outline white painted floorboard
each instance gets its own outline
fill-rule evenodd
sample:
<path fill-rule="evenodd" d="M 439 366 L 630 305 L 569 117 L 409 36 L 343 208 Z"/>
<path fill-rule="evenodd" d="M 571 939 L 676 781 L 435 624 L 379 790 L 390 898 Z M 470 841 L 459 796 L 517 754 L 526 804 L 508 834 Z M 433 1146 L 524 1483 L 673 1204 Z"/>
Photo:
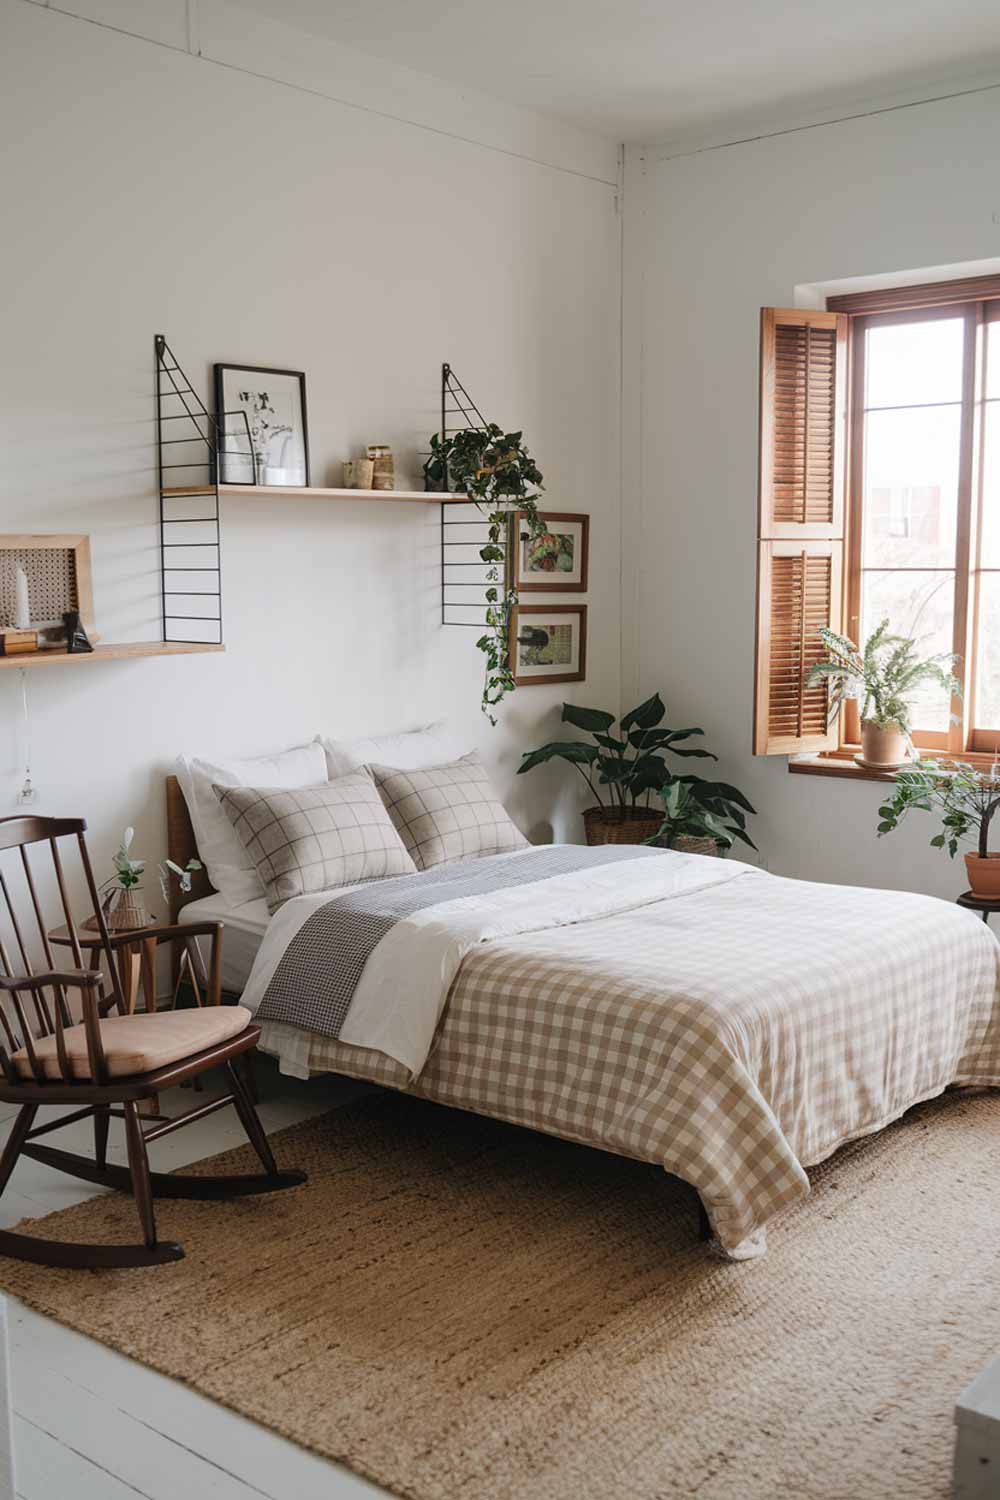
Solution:
<path fill-rule="evenodd" d="M 0 1500 L 275 1500 L 370 1500 L 387 1492 L 231 1412 L 182 1385 L 6 1298 L 6 1363 L 3 1358 L 3 1318 L 0 1329 Z M 268 1059 L 258 1063 L 262 1120 L 269 1133 L 343 1103 L 360 1087 L 331 1077 L 304 1083 L 280 1077 Z M 40 1215 L 100 1192 L 33 1162 L 21 1160 L 0 1203 L 0 1225 L 8 1227 L 22 1217 Z M 235 1113 L 227 1109 L 170 1136 L 150 1149 L 154 1167 L 165 1171 L 245 1142 Z M 49 1142 L 84 1152 L 92 1148 L 92 1126 L 87 1120 L 46 1137 Z M 163 1096 L 166 1114 L 191 1106 L 190 1091 Z M 108 1159 L 125 1162 L 124 1142 L 114 1121 Z M 0 1105 L 0 1144 L 6 1137 L 15 1109 Z M 12 1424 L 13 1467 L 8 1461 L 7 1420 Z"/>

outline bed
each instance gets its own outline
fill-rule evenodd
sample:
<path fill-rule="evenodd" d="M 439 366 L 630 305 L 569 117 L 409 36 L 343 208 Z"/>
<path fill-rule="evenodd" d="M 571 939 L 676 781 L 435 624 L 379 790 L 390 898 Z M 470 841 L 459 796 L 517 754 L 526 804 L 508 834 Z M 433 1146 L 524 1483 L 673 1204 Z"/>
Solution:
<path fill-rule="evenodd" d="M 263 902 L 227 909 L 201 879 L 174 910 L 179 921 L 218 917 L 226 923 L 224 984 L 258 1010 L 263 1046 L 290 1073 L 337 1072 L 653 1163 L 694 1185 L 717 1241 L 732 1259 L 763 1254 L 767 1220 L 810 1190 L 805 1169 L 952 1085 L 1000 1085 L 1000 945 L 976 916 L 935 898 L 781 879 L 750 866 L 663 851 L 648 859 L 590 868 L 597 851 L 577 851 L 570 873 L 558 873 L 557 853 L 530 850 L 504 855 L 506 892 L 477 895 L 458 870 L 429 912 L 401 918 L 364 969 L 373 982 L 353 1001 L 369 1025 L 330 1036 L 324 1010 L 353 896 L 298 898 L 269 919 Z M 183 799 L 172 777 L 167 786 L 171 858 L 183 865 L 196 850 Z M 333 922 L 324 947 L 314 940 L 296 971 L 290 934 L 314 931 L 319 920 Z M 427 1009 L 423 1042 L 398 1041 L 414 997 Z M 444 973 L 438 998 L 426 974 Z"/>

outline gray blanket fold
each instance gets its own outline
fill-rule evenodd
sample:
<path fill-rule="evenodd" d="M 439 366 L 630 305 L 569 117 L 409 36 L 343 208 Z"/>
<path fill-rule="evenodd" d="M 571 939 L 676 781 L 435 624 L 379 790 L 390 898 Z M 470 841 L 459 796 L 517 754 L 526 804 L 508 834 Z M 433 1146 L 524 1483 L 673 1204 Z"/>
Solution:
<path fill-rule="evenodd" d="M 397 922 L 437 904 L 498 891 L 590 868 L 659 855 L 663 851 L 645 846 L 609 846 L 597 848 L 557 844 L 512 856 L 493 856 L 387 880 L 377 881 L 331 900 L 315 911 L 295 934 L 279 962 L 255 1017 L 259 1021 L 280 1022 L 338 1039 L 366 963 L 377 946 Z"/>

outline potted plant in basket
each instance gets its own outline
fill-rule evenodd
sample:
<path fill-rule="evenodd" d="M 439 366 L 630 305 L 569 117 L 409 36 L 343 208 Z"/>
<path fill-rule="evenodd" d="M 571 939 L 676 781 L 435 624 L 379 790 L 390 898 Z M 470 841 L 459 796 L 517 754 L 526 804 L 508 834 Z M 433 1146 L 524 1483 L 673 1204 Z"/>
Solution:
<path fill-rule="evenodd" d="M 951 671 L 956 658 L 949 653 L 921 659 L 912 638 L 890 634 L 888 618 L 882 620 L 861 651 L 852 641 L 825 627 L 818 632 L 827 648 L 829 658 L 814 665 L 807 678 L 807 687 L 827 683 L 829 688 L 828 722 L 832 724 L 846 699 L 855 698 L 860 704 L 862 747 L 859 763 L 874 769 L 892 770 L 904 765 L 911 757 L 911 722 L 909 696 L 922 682 L 934 681 L 954 696 L 961 696 L 961 688 Z"/>
<path fill-rule="evenodd" d="M 995 759 L 988 771 L 963 762 L 943 763 L 924 759 L 897 775 L 893 784 L 893 796 L 879 808 L 879 838 L 895 830 L 912 809 L 938 813 L 943 828 L 929 840 L 932 847 L 946 849 L 953 859 L 963 841 L 975 842 L 975 850 L 964 855 L 971 891 L 979 897 L 1000 897 L 1000 853 L 989 853 L 989 827 L 1000 806 L 1000 769 Z"/>
<path fill-rule="evenodd" d="M 522 442 L 522 432 L 504 433 L 498 425 L 489 422 L 485 427 L 464 429 L 448 435 L 434 434 L 430 440 L 430 455 L 423 468 L 427 489 L 464 491 L 488 519 L 488 541 L 480 550 L 480 557 L 486 565 L 486 630 L 476 643 L 486 658 L 482 708 L 492 724 L 496 725 L 495 708 L 516 687 L 508 658 L 508 626 L 518 595 L 513 583 L 513 571 L 505 568 L 506 554 L 504 543 L 509 516 L 514 505 L 524 513 L 531 539 L 545 535 L 546 527 L 537 510 L 537 492 L 542 489 L 542 474 Z"/>
<path fill-rule="evenodd" d="M 619 719 L 610 712 L 563 703 L 562 720 L 589 734 L 592 742 L 577 740 L 550 743 L 523 756 L 518 775 L 556 758 L 572 764 L 586 781 L 597 803 L 583 812 L 587 844 L 663 842 L 675 848 L 692 848 L 692 841 L 711 839 L 728 848 L 736 838 L 753 846 L 745 827 L 746 815 L 755 811 L 744 796 L 729 784 L 671 772 L 663 755 L 717 759 L 710 751 L 685 742 L 704 734 L 699 727 L 672 730 L 662 725 L 666 709 L 658 693 Z M 651 804 L 654 797 L 662 801 L 662 808 Z"/>
<path fill-rule="evenodd" d="M 130 852 L 134 837 L 134 829 L 130 826 L 125 829 L 118 849 L 113 858 L 115 873 L 101 887 L 102 909 L 108 928 L 112 931 L 130 931 L 149 925 L 150 917 L 140 888 L 146 865 L 145 859 L 133 859 Z M 193 857 L 183 869 L 167 858 L 159 867 L 160 886 L 165 901 L 169 899 L 168 885 L 171 873 L 177 877 L 182 891 L 191 891 L 192 873 L 202 868 L 201 863 Z M 96 919 L 92 917 L 86 925 L 97 926 Z"/>

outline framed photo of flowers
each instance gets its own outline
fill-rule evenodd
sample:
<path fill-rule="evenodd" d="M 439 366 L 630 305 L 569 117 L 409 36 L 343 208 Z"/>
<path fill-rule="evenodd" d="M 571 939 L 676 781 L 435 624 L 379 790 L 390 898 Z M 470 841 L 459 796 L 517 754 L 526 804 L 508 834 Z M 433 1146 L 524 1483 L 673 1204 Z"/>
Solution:
<path fill-rule="evenodd" d="M 217 363 L 214 368 L 216 412 L 220 435 L 219 474 L 220 483 L 283 487 L 308 487 L 310 483 L 305 377 L 303 372 L 258 367 L 234 366 Z"/>
<path fill-rule="evenodd" d="M 561 604 L 547 605 L 531 603 L 518 605 L 511 611 L 509 641 L 509 663 L 517 687 L 542 683 L 558 684 L 585 680 L 586 673 L 587 606 L 583 604 Z"/>
<path fill-rule="evenodd" d="M 541 515 L 547 529 L 543 535 L 532 539 L 523 510 L 512 515 L 510 525 L 509 554 L 512 559 L 512 585 L 519 593 L 548 591 L 566 593 L 583 593 L 587 588 L 589 537 L 589 514 L 545 512 Z"/>

